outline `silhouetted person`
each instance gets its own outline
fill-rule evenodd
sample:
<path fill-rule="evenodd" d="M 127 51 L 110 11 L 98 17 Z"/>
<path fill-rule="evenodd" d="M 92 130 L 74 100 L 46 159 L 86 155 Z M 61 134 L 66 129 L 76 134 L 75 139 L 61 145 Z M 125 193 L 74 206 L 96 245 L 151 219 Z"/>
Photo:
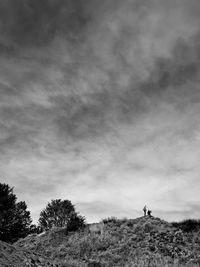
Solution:
<path fill-rule="evenodd" d="M 144 213 L 144 216 L 146 216 L 147 210 L 146 204 L 143 209 Z"/>
<path fill-rule="evenodd" d="M 150 218 L 151 216 L 152 211 L 149 209 L 148 209 L 147 213 Z"/>

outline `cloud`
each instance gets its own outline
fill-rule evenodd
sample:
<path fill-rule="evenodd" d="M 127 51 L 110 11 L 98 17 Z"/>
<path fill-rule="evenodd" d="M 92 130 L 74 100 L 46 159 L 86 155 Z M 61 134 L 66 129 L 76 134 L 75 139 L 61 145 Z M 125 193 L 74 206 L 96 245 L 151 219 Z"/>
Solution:
<path fill-rule="evenodd" d="M 70 198 L 93 220 L 104 214 L 102 209 L 106 202 L 108 206 L 105 214 L 114 213 L 123 216 L 133 210 L 136 215 L 145 200 L 153 205 L 158 212 L 162 203 L 167 207 L 163 214 L 173 213 L 173 200 L 168 205 L 167 194 L 174 200 L 177 193 L 177 203 L 188 196 L 188 201 L 183 203 L 189 208 L 194 199 L 187 188 L 190 183 L 186 177 L 190 176 L 193 184 L 197 183 L 198 164 L 199 124 L 199 12 L 200 5 L 195 1 L 178 0 L 172 1 L 143 0 L 107 1 L 88 0 L 66 1 L 45 0 L 41 1 L 8 0 L 0 3 L 0 44 L 1 48 L 0 79 L 0 117 L 1 173 L 5 180 L 15 187 L 20 198 L 26 200 L 34 212 L 34 218 L 38 217 L 39 211 L 51 198 Z M 38 192 L 37 200 L 29 197 Z M 94 211 L 97 206 L 99 212 Z M 181 205 L 177 208 L 185 208 Z"/>
<path fill-rule="evenodd" d="M 5 47 L 10 43 L 11 47 L 32 46 L 45 45 L 53 39 L 57 33 L 65 35 L 69 39 L 75 40 L 76 36 L 86 24 L 89 19 L 84 12 L 84 5 L 82 0 L 72 1 L 67 1 L 63 0 L 58 2 L 58 1 L 45 0 L 41 1 L 30 1 L 18 0 L 14 2 L 11 0 L 4 2 L 2 2 L 0 6 L 1 14 L 1 30 L 3 33 L 1 45 Z"/>

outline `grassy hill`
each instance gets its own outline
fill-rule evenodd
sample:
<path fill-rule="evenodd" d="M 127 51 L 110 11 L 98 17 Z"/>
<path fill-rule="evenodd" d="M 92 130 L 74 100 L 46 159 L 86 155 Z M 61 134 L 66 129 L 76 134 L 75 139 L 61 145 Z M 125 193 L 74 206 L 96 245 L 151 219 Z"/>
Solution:
<path fill-rule="evenodd" d="M 65 228 L 60 228 L 45 232 L 39 235 L 32 235 L 17 242 L 12 246 L 6 244 L 10 250 L 8 258 L 15 258 L 21 261 L 21 265 L 17 265 L 17 260 L 13 260 L 13 264 L 9 265 L 5 258 L 6 252 L 6 248 L 4 251 L 4 258 L 0 254 L 0 266 L 5 267 L 24 266 L 41 267 L 46 266 L 77 267 L 96 266 L 87 264 L 90 262 L 100 262 L 99 266 L 112 267 L 130 267 L 136 266 L 141 267 L 150 266 L 154 267 L 165 266 L 200 266 L 200 231 L 199 227 L 188 228 L 190 230 L 185 231 L 182 224 L 172 224 L 155 217 L 143 217 L 135 219 L 130 219 L 118 220 L 114 218 L 107 219 L 100 223 L 87 225 L 83 231 L 67 233 Z"/>

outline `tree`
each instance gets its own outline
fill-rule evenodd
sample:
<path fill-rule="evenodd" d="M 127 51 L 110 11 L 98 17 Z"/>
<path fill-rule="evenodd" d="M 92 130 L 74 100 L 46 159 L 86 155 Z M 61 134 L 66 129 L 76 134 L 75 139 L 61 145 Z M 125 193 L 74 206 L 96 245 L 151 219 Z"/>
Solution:
<path fill-rule="evenodd" d="M 30 213 L 27 209 L 27 205 L 24 201 L 16 202 L 17 199 L 15 194 L 13 194 L 13 188 L 12 188 L 7 184 L 1 184 L 0 182 L 0 240 L 11 243 L 16 241 L 20 238 L 22 238 L 26 236 L 29 232 L 29 228 L 31 223 Z"/>
<path fill-rule="evenodd" d="M 76 230 L 83 226 L 84 226 L 84 224 L 85 218 L 78 214 L 75 210 L 74 204 L 73 206 L 71 202 L 72 201 L 66 200 L 57 199 L 55 200 L 51 200 L 51 202 L 47 204 L 46 208 L 40 212 L 39 224 L 42 228 L 46 230 L 55 227 L 66 227 L 68 231 L 69 230 Z"/>

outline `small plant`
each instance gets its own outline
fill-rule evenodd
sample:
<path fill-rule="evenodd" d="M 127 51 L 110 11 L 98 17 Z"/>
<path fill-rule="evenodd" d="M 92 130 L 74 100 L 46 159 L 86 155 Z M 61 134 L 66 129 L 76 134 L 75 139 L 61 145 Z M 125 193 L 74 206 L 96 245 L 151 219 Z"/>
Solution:
<path fill-rule="evenodd" d="M 102 220 L 104 224 L 112 223 L 116 223 L 118 220 L 116 217 L 112 216 L 107 218 L 106 218 Z"/>

